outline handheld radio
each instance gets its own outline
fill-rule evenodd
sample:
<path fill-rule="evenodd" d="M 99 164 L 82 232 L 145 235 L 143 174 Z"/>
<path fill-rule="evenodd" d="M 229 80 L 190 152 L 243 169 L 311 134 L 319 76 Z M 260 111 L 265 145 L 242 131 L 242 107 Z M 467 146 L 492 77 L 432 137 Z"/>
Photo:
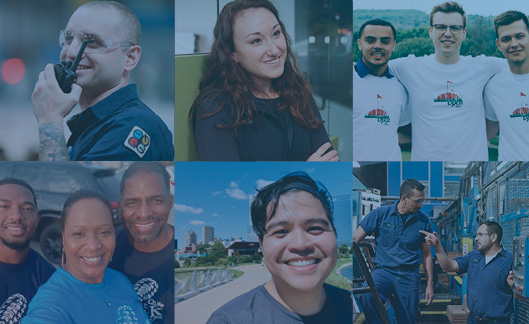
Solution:
<path fill-rule="evenodd" d="M 80 48 L 78 53 L 73 62 L 62 61 L 54 66 L 55 75 L 60 87 L 64 93 L 70 93 L 72 84 L 77 81 L 77 77 L 76 70 L 80 61 L 88 41 L 85 39 L 82 44 Z"/>

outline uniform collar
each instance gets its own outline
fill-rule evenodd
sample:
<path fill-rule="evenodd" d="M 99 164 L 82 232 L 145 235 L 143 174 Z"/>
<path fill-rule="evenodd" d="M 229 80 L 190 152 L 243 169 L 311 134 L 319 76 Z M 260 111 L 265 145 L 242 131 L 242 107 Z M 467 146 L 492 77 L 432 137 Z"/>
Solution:
<path fill-rule="evenodd" d="M 95 116 L 100 119 L 112 114 L 119 108 L 124 104 L 129 101 L 138 98 L 138 94 L 136 84 L 130 84 L 116 91 L 91 107 L 90 108 Z"/>
<path fill-rule="evenodd" d="M 369 67 L 363 62 L 362 57 L 357 61 L 355 68 L 356 71 L 361 78 L 362 78 L 369 74 L 374 75 Z M 392 78 L 394 77 L 390 72 L 388 67 L 386 71 L 386 73 L 382 76 L 385 76 L 387 78 Z"/>

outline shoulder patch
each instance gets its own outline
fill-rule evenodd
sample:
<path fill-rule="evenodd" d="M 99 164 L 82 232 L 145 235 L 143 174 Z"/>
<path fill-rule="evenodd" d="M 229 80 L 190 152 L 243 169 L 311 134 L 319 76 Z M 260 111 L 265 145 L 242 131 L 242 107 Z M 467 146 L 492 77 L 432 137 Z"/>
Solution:
<path fill-rule="evenodd" d="M 151 143 L 149 134 L 140 127 L 138 126 L 134 126 L 128 135 L 126 139 L 123 144 L 126 147 L 136 154 L 140 159 L 144 156 L 149 148 Z"/>

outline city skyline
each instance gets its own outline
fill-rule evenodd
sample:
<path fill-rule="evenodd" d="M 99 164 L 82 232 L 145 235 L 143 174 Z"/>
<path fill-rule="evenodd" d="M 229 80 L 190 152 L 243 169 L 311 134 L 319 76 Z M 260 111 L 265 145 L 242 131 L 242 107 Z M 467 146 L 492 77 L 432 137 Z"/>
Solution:
<path fill-rule="evenodd" d="M 178 241 L 185 242 L 185 234 L 192 229 L 197 233 L 202 232 L 202 226 L 213 226 L 216 238 L 242 237 L 243 241 L 248 241 L 248 227 L 250 223 L 249 207 L 250 197 L 267 184 L 271 183 L 290 172 L 297 171 L 307 172 L 314 180 L 319 181 L 325 185 L 335 200 L 340 196 L 351 196 L 352 186 L 352 163 L 318 163 L 292 162 L 253 162 L 243 163 L 203 162 L 198 164 L 192 163 L 185 163 L 175 169 L 175 237 Z M 335 224 L 338 234 L 338 241 L 352 241 L 352 230 L 350 208 L 344 212 L 344 206 L 336 209 L 341 211 L 335 217 Z M 340 216 L 347 212 L 348 216 Z M 202 242 L 202 238 L 196 240 Z"/>

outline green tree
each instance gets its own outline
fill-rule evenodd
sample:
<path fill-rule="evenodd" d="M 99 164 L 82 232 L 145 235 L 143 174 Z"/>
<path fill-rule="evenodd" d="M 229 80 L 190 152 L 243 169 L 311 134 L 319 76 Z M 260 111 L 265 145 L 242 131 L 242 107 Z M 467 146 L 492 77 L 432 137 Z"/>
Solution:
<path fill-rule="evenodd" d="M 200 254 L 209 254 L 209 253 L 211 249 L 211 245 L 208 243 L 201 245 L 197 247 L 197 253 Z"/>
<path fill-rule="evenodd" d="M 216 259 L 222 258 L 226 256 L 225 248 L 223 244 L 219 241 L 216 241 L 211 248 L 209 255 L 210 256 Z"/>
<path fill-rule="evenodd" d="M 349 250 L 349 247 L 345 244 L 344 244 L 339 247 L 339 251 L 340 255 L 347 255 Z"/>
<path fill-rule="evenodd" d="M 184 260 L 183 267 L 190 267 L 191 265 L 191 260 L 188 258 L 187 258 Z"/>

